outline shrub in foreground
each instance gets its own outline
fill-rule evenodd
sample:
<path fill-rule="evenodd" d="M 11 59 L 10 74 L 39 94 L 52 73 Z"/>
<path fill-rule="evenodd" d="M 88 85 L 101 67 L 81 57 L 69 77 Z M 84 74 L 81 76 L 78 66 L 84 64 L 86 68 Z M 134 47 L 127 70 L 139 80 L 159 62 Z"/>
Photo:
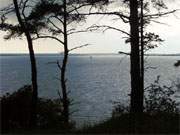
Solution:
<path fill-rule="evenodd" d="M 1 100 L 1 126 L 2 132 L 5 132 L 9 130 L 27 129 L 29 128 L 30 116 L 31 116 L 30 111 L 31 113 L 32 90 L 30 85 L 26 85 L 21 88 L 15 92 L 11 94 L 7 94 L 2 97 L 1 96 L 0 102 Z M 62 102 L 58 99 L 51 100 L 53 99 L 38 98 L 37 109 L 37 129 L 42 129 L 40 128 L 47 129 L 57 129 L 59 130 L 63 129 L 63 130 L 68 128 L 68 129 L 73 127 L 73 123 L 69 123 L 69 125 L 63 123 L 62 111 L 63 107 L 62 106 Z"/>
<path fill-rule="evenodd" d="M 112 112 L 112 117 L 108 120 L 94 126 L 89 127 L 85 127 L 81 132 L 96 133 L 133 133 L 140 134 L 138 133 L 149 134 L 166 134 L 164 133 L 173 134 L 179 134 L 180 132 L 180 115 L 179 108 L 178 110 L 179 105 L 174 98 L 175 91 L 179 89 L 179 86 L 176 82 L 176 85 L 169 86 L 163 85 L 161 85 L 159 81 L 160 77 L 158 76 L 154 83 L 150 85 L 150 86 L 146 88 L 145 96 L 144 109 L 144 113 L 134 120 L 134 115 L 131 115 L 129 106 L 125 106 L 119 102 L 115 102 L 115 106 Z"/>
<path fill-rule="evenodd" d="M 160 76 L 158 76 L 154 83 L 150 85 L 150 86 L 146 88 L 146 95 L 148 96 L 145 96 L 145 106 L 144 111 L 150 114 L 166 113 L 173 114 L 178 114 L 179 112 L 179 108 L 178 110 L 179 102 L 178 104 L 174 98 L 173 100 L 173 97 L 178 87 L 178 85 L 172 86 L 161 85 L 159 81 L 160 81 Z"/>

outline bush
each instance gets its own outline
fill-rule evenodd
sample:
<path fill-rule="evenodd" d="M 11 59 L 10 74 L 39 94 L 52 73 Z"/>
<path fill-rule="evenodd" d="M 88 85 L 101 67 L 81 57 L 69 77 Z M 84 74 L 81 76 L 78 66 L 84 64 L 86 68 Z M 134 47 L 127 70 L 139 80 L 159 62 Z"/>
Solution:
<path fill-rule="evenodd" d="M 153 84 L 152 84 L 148 87 L 147 88 L 146 93 L 147 91 L 147 96 L 145 96 L 145 103 L 144 108 L 145 106 L 145 112 L 149 113 L 149 114 L 166 113 L 173 113 L 177 114 L 179 112 L 178 105 L 179 105 L 173 98 L 174 93 L 175 95 L 175 90 L 177 89 L 172 85 L 173 86 L 160 85 L 159 80 L 160 80 L 160 76 L 158 76 L 156 80 L 155 80 Z M 175 86 L 177 87 L 179 85 Z"/>
<path fill-rule="evenodd" d="M 102 131 L 106 131 L 112 133 L 134 133 L 134 132 L 138 134 L 140 133 L 147 134 L 175 134 L 179 133 L 179 124 L 180 126 L 179 120 L 180 116 L 179 109 L 178 110 L 179 105 L 174 98 L 174 96 L 175 92 L 179 90 L 180 86 L 180 83 L 176 82 L 170 86 L 162 85 L 160 83 L 160 77 L 158 76 L 154 83 L 147 87 L 145 92 L 144 107 L 144 113 L 133 120 L 135 116 L 131 115 L 129 106 L 125 106 L 119 102 L 115 102 L 115 106 L 112 112 L 112 118 L 87 130 L 85 131 L 89 131 L 94 130 L 98 132 L 105 133 Z"/>
<path fill-rule="evenodd" d="M 144 97 L 144 112 L 151 115 L 156 114 L 164 113 L 177 114 L 180 112 L 178 107 L 179 105 L 173 97 L 175 93 L 175 92 L 180 90 L 180 84 L 179 80 L 173 85 L 169 86 L 163 85 L 160 84 L 160 76 L 158 76 L 156 80 L 148 87 L 146 89 Z M 114 102 L 115 105 L 113 110 L 112 112 L 112 116 L 114 117 L 119 116 L 126 113 L 130 113 L 130 108 L 129 106 L 125 106 L 119 102 Z"/>
<path fill-rule="evenodd" d="M 31 112 L 32 90 L 30 85 L 26 85 L 21 88 L 15 92 L 11 94 L 8 93 L 1 98 L 1 114 L 2 122 L 1 120 L 2 131 L 6 131 L 14 129 L 27 129 L 29 125 L 30 119 L 31 114 L 29 113 Z M 52 129 L 50 128 L 56 129 L 58 128 L 59 130 L 64 129 L 62 130 L 72 128 L 74 125 L 70 122 L 69 125 L 63 123 L 62 111 L 63 107 L 62 106 L 62 102 L 58 99 L 54 99 L 54 100 L 42 98 L 38 98 L 37 109 L 37 128 L 41 128 Z"/>
<path fill-rule="evenodd" d="M 130 112 L 130 107 L 129 106 L 125 106 L 119 102 L 114 102 L 114 107 L 112 113 L 112 117 L 118 117 L 122 115 L 126 114 Z"/>
<path fill-rule="evenodd" d="M 17 91 L 11 94 L 8 93 L 1 98 L 1 118 L 2 130 L 6 130 L 14 128 L 19 128 L 24 127 L 24 128 L 28 127 L 30 118 L 31 106 L 31 95 L 32 91 L 31 90 L 31 86 L 25 85 L 27 86 L 25 86 L 21 88 Z"/>

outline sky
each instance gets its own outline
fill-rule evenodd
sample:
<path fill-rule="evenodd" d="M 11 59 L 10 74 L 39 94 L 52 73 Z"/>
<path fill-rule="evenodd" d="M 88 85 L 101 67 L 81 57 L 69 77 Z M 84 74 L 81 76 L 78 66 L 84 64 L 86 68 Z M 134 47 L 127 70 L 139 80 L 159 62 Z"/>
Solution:
<path fill-rule="evenodd" d="M 116 31 L 110 30 L 107 31 L 103 33 L 101 32 L 92 32 L 76 34 L 69 37 L 68 38 L 69 48 L 72 48 L 81 45 L 86 44 L 90 44 L 89 46 L 75 50 L 75 51 L 71 53 L 118 53 L 118 51 L 120 51 L 129 52 L 129 48 L 130 48 L 129 44 L 125 44 L 124 41 L 124 35 Z M 171 15 L 167 17 L 165 17 L 158 21 L 160 21 L 165 23 L 168 25 L 156 24 L 152 24 L 148 27 L 148 31 L 153 32 L 159 34 L 161 38 L 165 40 L 159 47 L 150 51 L 152 53 L 180 53 L 180 41 L 179 43 L 180 37 L 180 12 L 178 12 L 174 15 Z M 6 33 L 4 32 L 0 32 L 0 53 L 28 53 L 27 43 L 25 39 L 26 38 L 20 39 L 16 38 L 18 39 L 4 40 L 3 38 Z M 47 39 L 42 39 L 34 41 L 34 49 L 35 53 L 57 53 L 62 52 L 63 49 L 61 44 L 53 40 Z M 108 24 L 115 27 L 118 27 L 124 30 L 129 31 L 129 27 L 118 20 L 117 22 L 113 21 L 111 17 L 104 17 L 92 16 L 87 19 L 86 23 L 82 23 L 76 28 L 82 28 L 89 25 L 89 26 L 93 24 Z M 169 10 L 176 9 L 180 6 L 180 2 L 177 1 L 177 3 L 170 3 L 169 6 Z M 0 3 L 1 7 L 5 6 L 9 0 L 0 0 Z"/>

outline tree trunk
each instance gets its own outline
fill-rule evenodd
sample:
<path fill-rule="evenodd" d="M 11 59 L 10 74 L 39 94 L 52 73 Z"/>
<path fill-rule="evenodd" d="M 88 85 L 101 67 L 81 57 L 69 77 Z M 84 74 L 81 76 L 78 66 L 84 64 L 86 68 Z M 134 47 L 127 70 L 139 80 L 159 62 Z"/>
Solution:
<path fill-rule="evenodd" d="M 141 62 L 141 88 L 140 93 L 141 99 L 140 97 L 141 101 L 141 105 L 143 106 L 144 96 L 144 37 L 143 32 L 144 34 L 144 27 L 143 29 L 144 25 L 144 21 L 143 18 L 144 20 L 143 16 L 144 12 L 143 14 L 143 0 L 141 0 L 141 21 L 140 25 L 141 31 L 141 56 L 140 54 L 141 58 L 140 56 Z"/>
<path fill-rule="evenodd" d="M 67 95 L 66 79 L 66 70 L 68 58 L 68 46 L 67 31 L 67 15 L 66 11 L 67 13 L 66 8 L 66 0 L 64 0 L 64 5 L 63 3 L 64 11 L 64 20 L 63 24 L 64 32 L 64 54 L 63 61 L 61 69 L 61 85 L 63 97 L 63 109 L 64 107 L 63 112 L 64 120 L 67 124 L 69 121 L 69 101 Z"/>
<path fill-rule="evenodd" d="M 138 1 L 136 0 L 130 0 L 130 23 L 131 41 L 131 53 L 130 57 L 131 63 L 130 62 L 131 66 L 131 98 L 130 109 L 131 113 L 133 113 L 137 114 L 142 112 L 143 111 L 142 96 L 140 91 L 141 87 L 140 66 L 140 57 L 139 40 L 139 25 L 138 20 L 139 22 L 138 15 Z"/>
<path fill-rule="evenodd" d="M 15 8 L 16 15 L 19 23 L 21 27 L 25 34 L 28 44 L 29 53 L 30 57 L 31 65 L 31 73 L 32 89 L 32 108 L 30 124 L 31 127 L 35 127 L 36 126 L 36 122 L 37 106 L 38 90 L 37 79 L 37 74 L 36 63 L 33 47 L 32 39 L 30 34 L 28 28 L 26 28 L 26 24 L 25 23 L 21 17 L 18 5 L 17 0 L 13 0 Z"/>

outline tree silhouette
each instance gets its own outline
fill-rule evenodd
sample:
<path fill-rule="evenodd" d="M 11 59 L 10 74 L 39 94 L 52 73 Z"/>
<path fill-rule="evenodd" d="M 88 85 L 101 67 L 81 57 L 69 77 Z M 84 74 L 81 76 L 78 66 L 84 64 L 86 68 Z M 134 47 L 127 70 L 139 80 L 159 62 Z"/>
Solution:
<path fill-rule="evenodd" d="M 36 3 L 34 7 L 27 18 L 28 22 L 33 26 L 36 31 L 33 32 L 33 39 L 48 38 L 58 41 L 63 47 L 63 59 L 61 63 L 58 61 L 56 62 L 60 70 L 60 74 L 61 92 L 59 92 L 60 97 L 63 103 L 63 112 L 64 120 L 67 124 L 69 121 L 70 110 L 69 112 L 70 99 L 68 97 L 68 92 L 66 84 L 67 80 L 66 75 L 67 64 L 69 55 L 69 51 L 70 52 L 76 49 L 81 48 L 88 45 L 88 44 L 77 46 L 73 48 L 69 48 L 68 43 L 68 36 L 72 35 L 73 34 L 82 32 L 86 32 L 86 30 L 77 31 L 76 28 L 72 28 L 71 25 L 73 23 L 78 23 L 86 19 L 85 16 L 79 13 L 82 9 L 82 8 L 87 7 L 91 8 L 93 6 L 97 6 L 98 1 L 75 1 L 71 0 L 71 1 L 64 0 L 60 2 L 61 1 L 49 0 L 43 0 L 41 1 Z M 36 24 L 37 23 L 42 23 L 44 24 L 42 29 L 38 30 L 34 24 Z M 60 94 L 60 93 L 62 93 L 62 98 Z M 43 33 L 41 32 L 46 31 Z"/>
<path fill-rule="evenodd" d="M 102 1 L 96 0 L 88 1 L 84 0 L 80 1 L 72 0 L 69 1 L 65 0 L 61 1 L 49 0 L 34 1 L 28 0 L 21 0 L 20 3 L 21 7 L 18 7 L 22 10 L 23 22 L 23 27 L 19 25 L 17 25 L 9 24 L 5 22 L 7 14 L 13 12 L 13 7 L 11 8 L 4 8 L 5 13 L 1 15 L 1 20 L 2 22 L 0 26 L 1 30 L 8 31 L 9 31 L 9 34 L 4 38 L 9 39 L 15 37 L 20 37 L 24 32 L 24 26 L 28 32 L 28 37 L 30 36 L 31 39 L 34 40 L 42 38 L 49 38 L 58 41 L 62 46 L 63 44 L 63 59 L 61 64 L 57 60 L 57 64 L 61 72 L 60 74 L 60 78 L 62 94 L 63 109 L 64 121 L 67 122 L 69 121 L 69 105 L 68 92 L 66 84 L 67 81 L 66 76 L 66 70 L 69 52 L 79 48 L 81 48 L 88 45 L 88 44 L 77 46 L 73 48 L 68 49 L 68 36 L 77 33 L 84 32 L 86 31 L 77 31 L 73 28 L 69 29 L 67 27 L 73 23 L 77 23 L 83 20 L 85 20 L 85 16 L 78 13 L 80 12 L 77 11 L 81 10 L 85 6 L 90 8 L 91 10 L 91 7 L 101 6 L 105 4 L 107 0 L 100 0 Z M 25 10 L 27 10 L 26 12 L 25 14 Z M 24 15 L 27 14 L 27 16 Z M 60 38 L 63 37 L 63 39 Z M 49 33 L 47 34 L 44 33 Z"/>
<path fill-rule="evenodd" d="M 30 33 L 30 28 L 26 21 L 25 10 L 27 0 L 23 2 L 22 0 L 20 4 L 19 5 L 17 0 L 13 0 L 13 5 L 12 3 L 10 7 L 7 7 L 1 10 L 3 12 L 1 15 L 1 20 L 0 29 L 4 31 L 9 31 L 9 33 L 6 37 L 5 35 L 5 39 L 9 39 L 13 37 L 17 37 L 22 35 L 24 34 L 26 38 L 28 45 L 29 52 L 31 65 L 31 72 L 32 90 L 32 106 L 31 111 L 32 109 L 31 116 L 30 123 L 29 123 L 31 127 L 35 127 L 37 123 L 36 122 L 36 117 L 37 103 L 38 93 L 37 74 L 36 61 L 34 53 L 32 38 Z M 19 24 L 15 25 L 7 23 L 6 24 L 7 15 L 11 13 L 15 13 L 16 16 Z M 20 6 L 22 7 L 19 7 Z"/>
<path fill-rule="evenodd" d="M 107 30 L 115 30 L 122 33 L 126 35 L 126 38 L 125 42 L 131 44 L 131 52 L 129 53 L 127 52 L 123 52 L 119 51 L 119 53 L 125 54 L 130 56 L 131 63 L 130 68 L 131 66 L 131 112 L 134 113 L 142 113 L 143 111 L 143 107 L 144 79 L 144 53 L 150 49 L 157 47 L 159 43 L 160 43 L 164 41 L 156 34 L 152 32 L 146 32 L 146 28 L 151 22 L 160 23 L 162 23 L 155 20 L 166 15 L 176 12 L 177 10 L 166 11 L 162 12 L 162 8 L 167 10 L 167 7 L 163 1 L 161 0 L 153 1 L 155 0 L 149 1 L 135 0 L 125 0 L 121 3 L 120 7 L 125 7 L 125 11 L 124 11 L 120 9 L 120 11 L 106 12 L 101 12 L 89 13 L 89 15 L 112 15 L 117 16 L 125 23 L 129 23 L 130 27 L 130 33 L 120 28 L 115 27 L 106 25 L 99 25 L 101 26 L 94 25 L 88 28 L 89 31 L 102 29 L 100 30 L 103 30 L 103 32 Z M 157 12 L 152 14 L 150 10 L 157 10 Z"/>
<path fill-rule="evenodd" d="M 32 122 L 35 126 L 35 116 L 37 93 L 37 79 L 36 66 L 32 43 L 32 40 L 43 38 L 48 38 L 53 39 L 59 42 L 63 47 L 63 59 L 61 64 L 57 60 L 57 64 L 60 70 L 60 78 L 62 94 L 63 110 L 64 120 L 67 124 L 69 121 L 69 106 L 70 102 L 68 96 L 68 92 L 66 84 L 67 81 L 66 76 L 66 71 L 69 53 L 71 51 L 75 49 L 80 48 L 87 45 L 83 45 L 72 48 L 69 49 L 68 42 L 68 36 L 77 33 L 95 30 L 99 29 L 103 29 L 103 31 L 109 30 L 109 29 L 118 31 L 126 35 L 126 43 L 130 43 L 131 47 L 131 53 L 119 52 L 130 55 L 131 83 L 131 104 L 130 102 L 131 110 L 130 108 L 132 114 L 140 114 L 143 112 L 144 74 L 144 53 L 148 50 L 157 46 L 156 42 L 161 42 L 163 41 L 159 36 L 154 33 L 145 31 L 145 27 L 152 22 L 160 23 L 156 19 L 175 12 L 176 10 L 165 12 L 161 12 L 161 9 L 167 9 L 166 5 L 164 4 L 162 0 L 153 0 L 149 1 L 137 0 L 123 0 L 123 4 L 119 6 L 125 5 L 129 12 L 121 11 L 117 11 L 99 10 L 93 13 L 92 6 L 96 7 L 99 6 L 98 9 L 102 9 L 106 5 L 112 2 L 107 0 L 89 0 L 91 1 L 81 0 L 76 1 L 74 0 L 65 0 L 61 1 L 51 0 L 46 0 L 36 1 L 33 6 L 28 6 L 27 4 L 30 0 L 20 1 L 19 8 L 18 5 L 17 0 L 13 0 L 15 7 L 3 9 L 6 12 L 1 15 L 1 22 L 0 26 L 1 30 L 7 31 L 11 32 L 4 38 L 8 39 L 14 37 L 20 37 L 23 33 L 26 36 L 28 43 L 30 54 L 32 69 L 32 82 L 34 94 L 33 99 L 33 112 Z M 111 15 L 118 16 L 124 23 L 128 23 L 130 27 L 130 32 L 128 32 L 116 27 L 104 25 L 100 26 L 94 25 L 85 30 L 75 31 L 77 30 L 73 28 L 69 29 L 67 28 L 73 23 L 78 23 L 83 20 L 90 15 Z M 11 12 L 14 12 L 14 8 L 19 24 L 17 25 L 6 23 L 6 15 Z M 158 12 L 154 14 L 149 14 L 149 3 L 151 2 L 154 8 L 158 10 Z M 30 8 L 32 9 L 28 12 L 28 16 L 25 16 L 25 9 Z M 90 7 L 87 9 L 82 9 L 85 7 Z M 21 8 L 22 13 L 18 12 Z"/>

